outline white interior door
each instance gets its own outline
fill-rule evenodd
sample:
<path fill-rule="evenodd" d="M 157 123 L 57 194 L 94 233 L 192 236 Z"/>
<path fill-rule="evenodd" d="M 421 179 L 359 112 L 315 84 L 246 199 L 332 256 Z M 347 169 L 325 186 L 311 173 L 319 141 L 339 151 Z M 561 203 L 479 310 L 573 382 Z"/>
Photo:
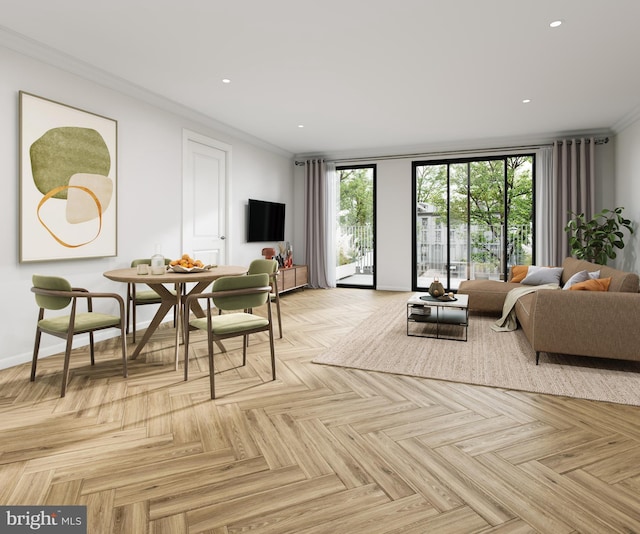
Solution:
<path fill-rule="evenodd" d="M 184 159 L 183 164 L 183 252 L 190 254 L 192 258 L 199 259 L 206 264 L 225 265 L 227 254 L 227 202 L 226 195 L 230 164 L 231 146 L 192 132 L 185 131 L 183 142 Z"/>

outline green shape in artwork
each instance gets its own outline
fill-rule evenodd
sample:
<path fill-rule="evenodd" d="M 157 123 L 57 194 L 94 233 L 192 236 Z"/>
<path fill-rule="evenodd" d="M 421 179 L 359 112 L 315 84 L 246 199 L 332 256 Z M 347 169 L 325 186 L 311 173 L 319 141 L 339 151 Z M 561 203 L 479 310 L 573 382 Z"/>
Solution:
<path fill-rule="evenodd" d="M 108 176 L 110 169 L 111 160 L 108 148 L 102 136 L 95 129 L 76 127 L 57 127 L 49 130 L 33 143 L 30 148 L 30 154 L 32 173 L 35 185 L 39 191 L 45 194 L 57 187 L 68 185 L 71 176 L 80 173 L 94 174 Z M 66 199 L 68 190 L 64 189 L 51 198 Z"/>

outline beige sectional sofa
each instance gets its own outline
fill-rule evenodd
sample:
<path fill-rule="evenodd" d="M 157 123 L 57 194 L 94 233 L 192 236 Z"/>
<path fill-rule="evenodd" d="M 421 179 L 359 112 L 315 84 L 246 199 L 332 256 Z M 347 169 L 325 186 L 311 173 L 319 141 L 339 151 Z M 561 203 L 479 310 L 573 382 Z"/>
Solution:
<path fill-rule="evenodd" d="M 638 275 L 572 258 L 565 258 L 562 266 L 561 287 L 573 275 L 584 270 L 591 272 L 600 270 L 600 278 L 612 278 L 608 291 L 542 290 L 529 293 L 519 298 L 515 306 L 516 317 L 536 355 L 537 364 L 541 352 L 568 354 L 629 360 L 640 360 L 640 300 Z M 469 295 L 469 310 L 474 311 L 502 315 L 505 298 L 510 290 L 523 284 L 488 280 L 471 280 L 462 282 L 457 292 Z"/>

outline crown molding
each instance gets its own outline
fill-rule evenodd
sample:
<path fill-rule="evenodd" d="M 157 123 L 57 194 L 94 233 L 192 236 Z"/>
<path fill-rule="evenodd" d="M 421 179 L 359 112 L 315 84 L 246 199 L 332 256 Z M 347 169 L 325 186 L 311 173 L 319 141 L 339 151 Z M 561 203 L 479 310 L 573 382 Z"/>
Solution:
<path fill-rule="evenodd" d="M 294 155 L 288 151 L 259 138 L 169 99 L 71 56 L 0 25 L 0 45 L 13 51 L 32 58 L 126 95 L 143 101 L 163 110 L 196 122 L 208 128 L 266 150 L 291 159 Z"/>
<path fill-rule="evenodd" d="M 612 126 L 612 131 L 616 134 L 620 133 L 640 119 L 640 105 L 624 116 L 619 120 Z"/>

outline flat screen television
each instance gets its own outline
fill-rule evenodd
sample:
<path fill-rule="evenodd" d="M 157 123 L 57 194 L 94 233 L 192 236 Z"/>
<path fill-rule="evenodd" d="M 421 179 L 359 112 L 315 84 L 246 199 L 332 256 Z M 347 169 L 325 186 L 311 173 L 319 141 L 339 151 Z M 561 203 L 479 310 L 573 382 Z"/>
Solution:
<path fill-rule="evenodd" d="M 248 208 L 247 242 L 284 241 L 285 215 L 285 204 L 260 200 L 248 199 Z"/>

